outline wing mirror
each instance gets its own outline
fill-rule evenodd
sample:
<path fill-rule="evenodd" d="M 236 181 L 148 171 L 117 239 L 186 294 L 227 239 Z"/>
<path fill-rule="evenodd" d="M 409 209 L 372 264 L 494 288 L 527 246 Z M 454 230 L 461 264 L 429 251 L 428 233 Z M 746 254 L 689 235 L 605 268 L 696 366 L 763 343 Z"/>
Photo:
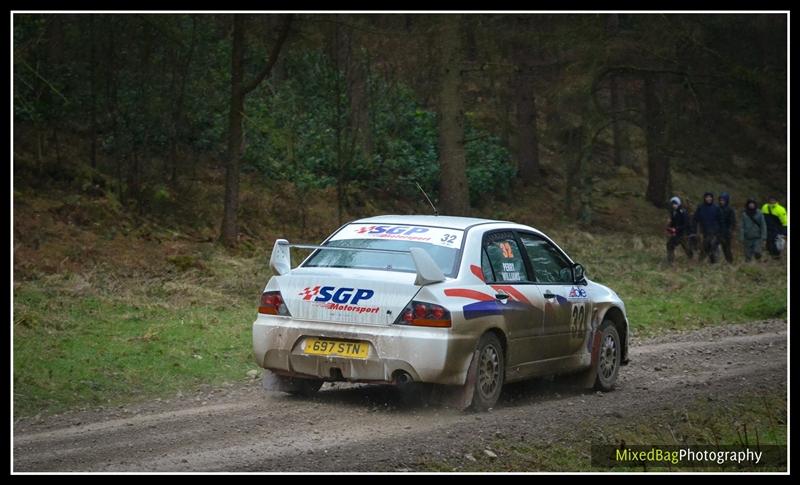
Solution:
<path fill-rule="evenodd" d="M 585 284 L 585 268 L 581 264 L 577 263 L 573 265 L 573 269 L 574 281 L 577 284 Z"/>

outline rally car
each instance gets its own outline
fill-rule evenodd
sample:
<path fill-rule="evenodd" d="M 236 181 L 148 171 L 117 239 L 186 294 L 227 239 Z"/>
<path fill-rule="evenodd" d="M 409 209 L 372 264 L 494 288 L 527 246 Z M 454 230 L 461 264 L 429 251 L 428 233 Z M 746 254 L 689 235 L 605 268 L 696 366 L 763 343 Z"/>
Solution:
<path fill-rule="evenodd" d="M 505 221 L 443 216 L 381 216 L 354 221 L 339 228 L 319 245 L 291 244 L 283 239 L 276 240 L 269 263 L 273 273 L 263 292 L 252 334 L 255 360 L 264 370 L 264 387 L 303 395 L 316 392 L 325 381 L 338 381 L 404 384 L 427 383 L 460 390 L 460 405 L 483 411 L 495 406 L 504 384 L 538 376 L 581 372 L 595 389 L 608 391 L 614 387 L 621 365 L 628 363 L 629 326 L 624 303 L 612 289 L 586 279 L 583 266 L 576 263 L 546 235 L 531 227 Z M 297 267 L 291 268 L 290 247 L 313 250 Z"/>

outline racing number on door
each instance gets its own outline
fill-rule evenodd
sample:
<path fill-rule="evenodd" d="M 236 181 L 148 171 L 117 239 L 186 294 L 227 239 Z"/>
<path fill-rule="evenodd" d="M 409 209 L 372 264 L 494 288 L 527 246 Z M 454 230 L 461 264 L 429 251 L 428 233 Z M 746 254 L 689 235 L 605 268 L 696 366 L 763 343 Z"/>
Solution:
<path fill-rule="evenodd" d="M 502 242 L 501 244 L 500 242 L 500 247 L 504 258 L 510 259 L 509 258 L 514 258 L 514 254 L 511 246 L 510 243 L 506 242 Z"/>
<path fill-rule="evenodd" d="M 572 308 L 570 329 L 572 338 L 582 338 L 585 334 L 586 326 L 585 322 L 586 318 L 585 304 L 581 303 L 575 303 Z"/>

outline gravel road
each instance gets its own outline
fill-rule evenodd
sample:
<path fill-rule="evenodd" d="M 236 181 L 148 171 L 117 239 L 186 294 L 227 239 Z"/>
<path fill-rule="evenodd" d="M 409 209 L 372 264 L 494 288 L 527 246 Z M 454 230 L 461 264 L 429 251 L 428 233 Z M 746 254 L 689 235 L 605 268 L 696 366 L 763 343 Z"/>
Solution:
<path fill-rule="evenodd" d="M 622 368 L 616 391 L 599 394 L 580 388 L 568 378 L 540 379 L 507 387 L 496 408 L 484 414 L 467 413 L 437 405 L 405 402 L 391 386 L 327 385 L 312 399 L 262 391 L 259 381 L 231 384 L 190 395 L 114 408 L 75 411 L 47 417 L 18 419 L 14 424 L 13 455 L 14 471 L 379 471 L 413 470 L 427 458 L 457 463 L 467 451 L 488 444 L 499 435 L 546 445 L 577 429 L 587 429 L 595 423 L 620 422 L 702 398 L 710 402 L 734 399 L 739 394 L 787 388 L 787 321 L 771 320 L 667 334 L 647 340 L 632 339 L 631 364 Z"/>

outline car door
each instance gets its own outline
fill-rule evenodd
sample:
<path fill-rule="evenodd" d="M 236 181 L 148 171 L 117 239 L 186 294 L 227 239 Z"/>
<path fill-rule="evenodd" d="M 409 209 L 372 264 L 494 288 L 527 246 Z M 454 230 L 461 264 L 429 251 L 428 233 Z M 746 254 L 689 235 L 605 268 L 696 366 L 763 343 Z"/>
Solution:
<path fill-rule="evenodd" d="M 528 266 L 525 262 L 525 256 L 513 231 L 509 230 L 500 230 L 486 233 L 483 238 L 481 264 L 484 280 L 494 291 L 494 295 L 501 303 L 507 326 L 508 347 L 507 366 L 510 380 L 514 378 L 515 374 L 522 375 L 525 370 L 524 365 L 537 359 L 541 352 L 539 339 L 542 335 L 543 330 L 545 301 L 535 282 L 530 276 Z"/>
<path fill-rule="evenodd" d="M 579 351 L 585 338 L 587 326 L 591 313 L 591 304 L 584 286 L 575 284 L 572 263 L 557 247 L 545 238 L 535 234 L 521 232 L 519 235 L 539 289 L 545 301 L 545 307 L 542 340 L 545 351 L 543 358 L 557 358 L 571 355 Z"/>

